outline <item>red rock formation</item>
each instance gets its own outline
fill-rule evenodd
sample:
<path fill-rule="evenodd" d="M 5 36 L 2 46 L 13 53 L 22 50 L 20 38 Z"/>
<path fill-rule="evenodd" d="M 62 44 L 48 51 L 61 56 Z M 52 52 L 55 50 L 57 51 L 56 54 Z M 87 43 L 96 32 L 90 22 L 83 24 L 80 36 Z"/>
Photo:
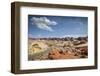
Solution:
<path fill-rule="evenodd" d="M 49 53 L 48 58 L 51 59 L 73 59 L 78 57 L 74 55 L 76 54 L 74 53 L 68 53 L 67 51 L 63 51 L 55 49 L 54 49 Z"/>

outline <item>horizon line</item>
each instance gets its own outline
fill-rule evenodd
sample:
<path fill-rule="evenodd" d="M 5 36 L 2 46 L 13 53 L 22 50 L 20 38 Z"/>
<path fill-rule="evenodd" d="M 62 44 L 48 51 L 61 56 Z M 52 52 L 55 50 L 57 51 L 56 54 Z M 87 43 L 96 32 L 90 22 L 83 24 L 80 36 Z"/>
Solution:
<path fill-rule="evenodd" d="M 27 37 L 30 38 L 69 38 L 67 37 L 72 38 L 84 37 L 89 37 L 87 36 L 79 36 L 75 37 L 69 36 L 71 37 L 68 36 L 66 37 Z"/>

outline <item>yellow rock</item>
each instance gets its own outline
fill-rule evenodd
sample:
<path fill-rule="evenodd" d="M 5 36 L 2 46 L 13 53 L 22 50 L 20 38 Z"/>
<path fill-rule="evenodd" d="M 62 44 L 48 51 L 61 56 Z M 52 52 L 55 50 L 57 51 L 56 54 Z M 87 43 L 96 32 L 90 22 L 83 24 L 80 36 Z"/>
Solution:
<path fill-rule="evenodd" d="M 29 54 L 33 54 L 38 53 L 45 51 L 48 47 L 44 42 L 40 42 L 36 41 L 38 42 L 33 42 L 30 46 L 29 50 Z"/>

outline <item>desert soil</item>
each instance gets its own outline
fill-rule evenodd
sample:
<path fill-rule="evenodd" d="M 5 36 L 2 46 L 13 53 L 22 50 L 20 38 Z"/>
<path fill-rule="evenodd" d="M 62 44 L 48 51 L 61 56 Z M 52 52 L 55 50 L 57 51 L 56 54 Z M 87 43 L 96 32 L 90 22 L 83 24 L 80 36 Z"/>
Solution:
<path fill-rule="evenodd" d="M 44 40 L 46 39 L 42 40 L 36 39 L 37 40 L 31 39 L 29 39 L 28 42 L 28 60 L 47 60 L 62 59 L 72 59 L 87 58 L 88 56 L 88 45 L 87 41 L 83 40 L 85 41 L 79 40 L 72 40 L 74 41 L 68 40 L 63 41 L 65 40 Z"/>

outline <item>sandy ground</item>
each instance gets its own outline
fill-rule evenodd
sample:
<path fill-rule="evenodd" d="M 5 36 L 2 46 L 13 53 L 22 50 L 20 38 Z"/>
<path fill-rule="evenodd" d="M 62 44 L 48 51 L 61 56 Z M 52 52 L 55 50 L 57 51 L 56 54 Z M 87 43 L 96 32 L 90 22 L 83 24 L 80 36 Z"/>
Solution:
<path fill-rule="evenodd" d="M 29 39 L 28 44 L 28 60 L 45 60 L 50 59 L 48 60 L 61 59 L 74 59 L 83 58 L 87 58 L 87 54 L 88 52 L 87 47 L 88 43 L 87 42 L 79 44 L 80 45 L 74 45 L 72 41 L 68 41 L 56 40 L 35 40 Z"/>

